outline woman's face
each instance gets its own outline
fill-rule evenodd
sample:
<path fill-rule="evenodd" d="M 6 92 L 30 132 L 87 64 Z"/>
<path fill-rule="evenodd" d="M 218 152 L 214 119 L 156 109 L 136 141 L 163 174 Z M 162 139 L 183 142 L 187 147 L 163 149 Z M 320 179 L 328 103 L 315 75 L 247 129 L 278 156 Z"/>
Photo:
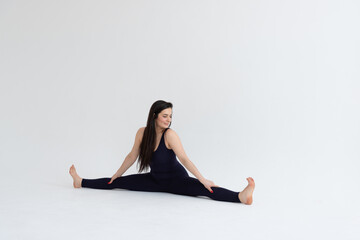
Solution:
<path fill-rule="evenodd" d="M 164 128 L 168 128 L 170 123 L 171 123 L 172 119 L 172 108 L 168 108 L 163 110 L 158 114 L 158 118 L 155 121 L 156 125 L 159 127 Z"/>

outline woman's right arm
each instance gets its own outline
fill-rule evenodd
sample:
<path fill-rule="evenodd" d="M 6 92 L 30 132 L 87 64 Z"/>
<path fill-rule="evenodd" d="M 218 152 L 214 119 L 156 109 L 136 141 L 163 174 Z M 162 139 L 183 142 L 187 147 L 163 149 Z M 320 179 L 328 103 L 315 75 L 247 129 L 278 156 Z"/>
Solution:
<path fill-rule="evenodd" d="M 141 143 L 145 127 L 142 127 L 137 131 L 135 139 L 135 142 L 131 151 L 126 157 L 121 166 L 113 176 L 111 179 L 110 183 L 115 179 L 123 175 L 134 163 L 138 157 L 140 152 L 140 143 Z"/>

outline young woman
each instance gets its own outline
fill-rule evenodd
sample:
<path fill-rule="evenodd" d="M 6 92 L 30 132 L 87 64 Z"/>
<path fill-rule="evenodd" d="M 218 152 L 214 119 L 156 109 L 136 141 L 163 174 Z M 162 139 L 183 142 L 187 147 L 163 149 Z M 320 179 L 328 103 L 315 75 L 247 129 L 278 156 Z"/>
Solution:
<path fill-rule="evenodd" d="M 254 181 L 251 177 L 247 178 L 248 185 L 242 192 L 234 192 L 216 185 L 210 180 L 204 178 L 195 166 L 186 155 L 179 138 L 175 131 L 169 128 L 172 120 L 172 103 L 158 100 L 151 107 L 149 113 L 146 127 L 142 127 L 137 131 L 134 145 L 130 153 L 126 157 L 121 166 L 111 178 L 87 179 L 80 178 L 73 164 L 68 171 L 73 179 L 73 185 L 76 189 L 81 187 L 99 189 L 111 189 L 118 188 L 139 191 L 163 192 L 191 196 L 205 196 L 217 201 L 237 202 L 247 204 L 252 204 L 253 200 L 253 193 L 255 185 Z M 140 164 L 139 173 L 150 168 L 151 169 L 149 173 L 122 176 L 134 163 L 139 157 L 138 164 Z M 185 166 L 196 178 L 190 177 L 183 166 Z M 177 160 L 176 155 L 181 163 Z"/>

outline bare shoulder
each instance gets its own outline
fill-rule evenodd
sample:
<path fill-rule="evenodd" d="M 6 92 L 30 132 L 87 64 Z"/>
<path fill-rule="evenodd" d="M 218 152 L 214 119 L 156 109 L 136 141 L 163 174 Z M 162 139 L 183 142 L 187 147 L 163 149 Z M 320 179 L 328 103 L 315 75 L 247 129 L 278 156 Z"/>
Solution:
<path fill-rule="evenodd" d="M 133 147 L 131 151 L 128 155 L 129 156 L 135 161 L 139 155 L 140 151 L 140 147 L 142 140 L 145 127 L 141 127 L 143 128 L 139 128 L 137 132 L 135 137 L 135 141 Z"/>
<path fill-rule="evenodd" d="M 180 141 L 180 139 L 176 131 L 170 128 L 165 132 L 165 138 L 169 139 L 171 142 L 176 141 Z"/>
<path fill-rule="evenodd" d="M 143 127 L 139 128 L 136 134 L 138 138 L 139 137 L 141 139 L 142 139 L 144 132 L 144 131 L 146 127 Z"/>
<path fill-rule="evenodd" d="M 169 128 L 165 133 L 165 135 L 172 136 L 177 136 L 177 134 L 173 129 Z"/>
<path fill-rule="evenodd" d="M 186 161 L 188 161 L 188 158 L 183 147 L 180 139 L 177 133 L 172 129 L 168 129 L 165 134 L 165 135 L 167 138 L 169 144 L 170 150 L 171 148 L 179 159 L 181 163 L 185 164 Z"/>

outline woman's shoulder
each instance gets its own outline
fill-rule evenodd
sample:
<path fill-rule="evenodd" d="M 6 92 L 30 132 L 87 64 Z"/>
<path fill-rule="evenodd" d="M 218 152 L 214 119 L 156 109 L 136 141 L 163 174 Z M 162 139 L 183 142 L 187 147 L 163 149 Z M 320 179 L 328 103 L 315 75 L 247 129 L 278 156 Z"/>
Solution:
<path fill-rule="evenodd" d="M 171 128 L 167 128 L 167 132 L 176 132 Z"/>
<path fill-rule="evenodd" d="M 142 140 L 142 137 L 144 133 L 144 131 L 146 127 L 140 127 L 137 131 L 136 135 L 140 137 Z"/>
<path fill-rule="evenodd" d="M 146 127 L 140 127 L 137 131 L 138 133 L 142 132 L 143 133 Z"/>
<path fill-rule="evenodd" d="M 168 128 L 165 133 L 165 135 L 169 136 L 170 134 L 172 136 L 177 135 L 176 131 L 171 128 Z"/>
<path fill-rule="evenodd" d="M 167 128 L 166 132 L 165 130 L 165 135 L 177 135 L 177 133 L 171 128 Z M 139 134 L 142 136 L 145 130 L 146 126 L 144 127 L 140 127 L 137 132 Z"/>

